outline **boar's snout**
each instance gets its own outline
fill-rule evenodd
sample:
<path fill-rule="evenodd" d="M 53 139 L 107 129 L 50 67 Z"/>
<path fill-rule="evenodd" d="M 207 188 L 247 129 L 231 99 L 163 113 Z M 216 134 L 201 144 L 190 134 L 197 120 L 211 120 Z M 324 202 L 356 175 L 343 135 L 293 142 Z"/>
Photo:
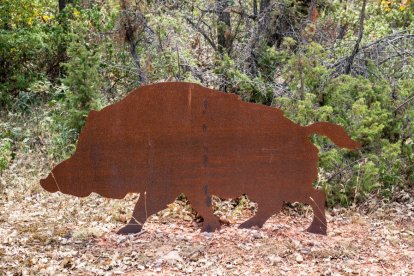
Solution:
<path fill-rule="evenodd" d="M 83 163 L 77 162 L 76 153 L 73 157 L 62 162 L 53 168 L 49 175 L 44 179 L 40 179 L 40 185 L 47 191 L 53 193 L 58 191 L 65 194 L 68 194 L 80 197 L 85 197 L 91 194 L 94 190 L 93 183 L 93 179 L 91 180 L 90 172 L 87 166 Z"/>
<path fill-rule="evenodd" d="M 58 188 L 53 178 L 52 178 L 50 174 L 47 178 L 43 179 L 40 180 L 40 185 L 47 191 L 53 193 L 58 191 Z"/>

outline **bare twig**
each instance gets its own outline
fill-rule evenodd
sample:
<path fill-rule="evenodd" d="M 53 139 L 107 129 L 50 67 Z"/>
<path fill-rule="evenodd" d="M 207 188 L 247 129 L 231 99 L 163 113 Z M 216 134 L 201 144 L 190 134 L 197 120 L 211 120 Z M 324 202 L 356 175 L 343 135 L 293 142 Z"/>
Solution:
<path fill-rule="evenodd" d="M 351 168 L 351 166 L 362 161 L 365 161 L 366 160 L 365 156 L 364 158 L 361 158 L 351 163 L 347 166 L 339 171 L 333 174 L 327 181 L 328 182 L 332 180 L 333 178 L 350 168 Z"/>
<path fill-rule="evenodd" d="M 414 95 L 413 95 L 407 99 L 394 110 L 394 114 L 395 113 L 401 108 L 407 104 L 411 101 L 414 100 Z"/>
<path fill-rule="evenodd" d="M 192 21 L 189 17 L 185 17 L 186 21 L 196 30 L 201 34 L 215 51 L 217 50 L 217 47 L 213 40 L 209 37 L 209 36 L 199 25 Z"/>
<path fill-rule="evenodd" d="M 360 49 L 360 44 L 363 36 L 364 28 L 365 11 L 367 2 L 367 0 L 364 0 L 363 2 L 361 11 L 360 16 L 359 29 L 358 38 L 353 50 L 352 54 L 348 57 L 347 62 L 347 64 L 345 70 L 345 74 L 349 74 L 351 70 L 354 58 L 355 58 Z"/>

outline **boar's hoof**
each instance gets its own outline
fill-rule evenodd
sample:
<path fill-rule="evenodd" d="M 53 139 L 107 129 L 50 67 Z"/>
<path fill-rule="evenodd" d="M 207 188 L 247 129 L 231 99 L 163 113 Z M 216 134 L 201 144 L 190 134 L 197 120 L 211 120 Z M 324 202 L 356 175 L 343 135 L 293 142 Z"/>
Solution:
<path fill-rule="evenodd" d="M 203 228 L 202 226 L 201 232 L 213 232 L 217 230 L 220 230 L 221 226 L 219 221 L 218 220 L 216 221 L 209 221 L 208 223 L 206 222 L 203 223 Z"/>
<path fill-rule="evenodd" d="M 322 225 L 317 225 L 312 223 L 307 229 L 306 231 L 312 233 L 316 234 L 327 235 L 327 230 L 326 226 Z"/>
<path fill-rule="evenodd" d="M 117 231 L 117 234 L 124 235 L 131 234 L 135 234 L 140 232 L 142 228 L 140 225 L 132 224 L 128 224 L 126 225 Z"/>
<path fill-rule="evenodd" d="M 263 224 L 261 223 L 249 220 L 247 221 L 246 221 L 241 224 L 240 224 L 238 228 L 241 229 L 247 229 L 255 227 L 260 228 L 262 228 Z"/>

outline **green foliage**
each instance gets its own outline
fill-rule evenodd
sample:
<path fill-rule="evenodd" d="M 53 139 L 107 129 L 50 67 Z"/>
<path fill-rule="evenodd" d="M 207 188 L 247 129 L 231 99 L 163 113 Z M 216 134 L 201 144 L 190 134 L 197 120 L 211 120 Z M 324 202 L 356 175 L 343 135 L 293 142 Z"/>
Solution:
<path fill-rule="evenodd" d="M 15 145 L 16 141 L 24 139 L 23 138 L 22 132 L 21 128 L 16 127 L 12 127 L 9 123 L 0 123 L 0 177 L 4 170 L 8 168 L 15 156 L 14 149 L 13 149 Z"/>
<path fill-rule="evenodd" d="M 65 64 L 67 74 L 62 83 L 68 88 L 66 89 L 64 105 L 66 112 L 65 117 L 67 118 L 66 125 L 68 129 L 73 129 L 79 132 L 85 122 L 86 117 L 90 110 L 98 110 L 101 105 L 100 103 L 99 92 L 101 80 L 99 69 L 100 54 L 98 49 L 88 49 L 88 45 L 84 43 L 74 42 L 68 49 L 68 53 L 69 61 Z"/>
<path fill-rule="evenodd" d="M 0 106 L 12 107 L 12 103 L 15 97 L 20 97 L 21 92 L 27 91 L 34 82 L 45 79 L 44 69 L 50 68 L 53 62 L 53 43 L 54 27 L 56 23 L 52 14 L 52 10 L 48 7 L 49 1 L 41 0 L 32 1 L 24 0 L 4 0 L 0 6 L 0 68 Z M 30 97 L 32 95 L 23 95 L 23 97 Z"/>
<path fill-rule="evenodd" d="M 270 104 L 272 100 L 272 92 L 268 84 L 262 76 L 258 76 L 253 78 L 247 74 L 243 72 L 236 67 L 234 62 L 229 55 L 225 54 L 222 59 L 216 60 L 216 64 L 215 73 L 224 76 L 226 84 L 228 91 L 241 95 L 242 99 L 246 101 L 266 104 Z"/>
<path fill-rule="evenodd" d="M 0 175 L 2 174 L 3 170 L 5 170 L 9 165 L 12 159 L 12 140 L 8 138 L 4 138 L 0 139 Z"/>
<path fill-rule="evenodd" d="M 53 155 L 60 159 L 65 157 L 72 153 L 75 148 L 75 143 L 80 131 L 84 124 L 89 111 L 94 110 L 99 110 L 102 106 L 99 92 L 101 84 L 101 79 L 99 67 L 100 65 L 100 50 L 92 46 L 81 40 L 80 42 L 75 41 L 68 47 L 68 61 L 65 65 L 66 71 L 66 77 L 62 80 L 62 84 L 61 88 L 56 90 L 55 95 L 55 99 L 49 103 L 54 106 L 53 127 L 54 132 L 53 141 L 54 146 L 53 151 Z"/>

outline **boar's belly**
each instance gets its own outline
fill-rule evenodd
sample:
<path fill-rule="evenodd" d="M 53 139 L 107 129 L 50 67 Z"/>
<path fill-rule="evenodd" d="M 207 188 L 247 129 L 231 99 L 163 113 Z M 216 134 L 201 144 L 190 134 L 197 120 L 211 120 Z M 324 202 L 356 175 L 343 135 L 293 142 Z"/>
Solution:
<path fill-rule="evenodd" d="M 245 194 L 251 195 L 261 191 L 267 187 L 267 191 L 279 194 L 282 190 L 300 189 L 308 190 L 313 181 L 317 176 L 317 168 L 315 160 L 305 160 L 286 159 L 269 162 L 268 160 L 239 160 L 239 162 L 229 162 L 225 164 L 216 164 L 213 162 L 209 163 L 205 183 L 209 183 L 210 193 L 225 198 L 233 198 Z"/>

